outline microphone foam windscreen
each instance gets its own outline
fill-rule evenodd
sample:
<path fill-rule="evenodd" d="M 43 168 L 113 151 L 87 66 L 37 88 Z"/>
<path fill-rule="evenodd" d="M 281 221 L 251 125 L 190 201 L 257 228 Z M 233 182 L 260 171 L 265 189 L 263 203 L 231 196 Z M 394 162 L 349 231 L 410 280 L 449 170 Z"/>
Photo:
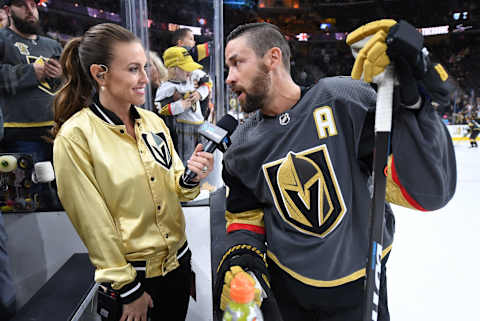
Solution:
<path fill-rule="evenodd" d="M 238 121 L 232 116 L 228 114 L 227 114 L 218 121 L 216 125 L 224 129 L 228 132 L 228 135 L 231 135 L 238 125 Z"/>

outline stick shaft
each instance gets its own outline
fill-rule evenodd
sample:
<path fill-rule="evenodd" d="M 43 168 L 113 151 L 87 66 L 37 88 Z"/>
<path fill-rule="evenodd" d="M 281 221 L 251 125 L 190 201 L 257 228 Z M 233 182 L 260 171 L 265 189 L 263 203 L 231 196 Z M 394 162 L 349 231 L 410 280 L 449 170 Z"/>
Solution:
<path fill-rule="evenodd" d="M 370 215 L 370 225 L 369 246 L 366 270 L 366 276 L 364 298 L 363 321 L 377 321 L 378 313 L 381 266 L 381 261 L 383 238 L 386 185 L 386 178 L 384 174 L 384 169 L 387 165 L 389 150 L 391 125 L 392 121 L 392 111 L 394 76 L 393 68 L 389 66 L 385 71 L 385 75 L 382 81 L 378 85 L 377 100 L 375 122 L 375 143 L 373 167 L 373 178 L 374 190 Z"/>

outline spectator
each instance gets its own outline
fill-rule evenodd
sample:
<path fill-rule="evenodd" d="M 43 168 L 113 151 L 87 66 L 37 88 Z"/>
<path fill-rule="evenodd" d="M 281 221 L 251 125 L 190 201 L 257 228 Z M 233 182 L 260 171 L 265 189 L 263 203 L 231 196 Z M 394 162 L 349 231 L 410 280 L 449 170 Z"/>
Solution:
<path fill-rule="evenodd" d="M 190 29 L 186 28 L 180 28 L 175 31 L 172 39 L 173 45 L 185 48 L 190 54 L 195 62 L 199 62 L 210 56 L 210 50 L 211 42 L 208 42 L 197 45 L 196 44 L 193 33 Z M 210 112 L 210 96 L 208 99 L 204 99 L 200 101 L 200 106 L 202 114 L 204 119 L 208 119 Z M 192 72 L 191 77 L 192 81 L 198 86 L 199 80 L 204 76 L 205 72 L 200 69 L 202 68 L 198 68 Z M 208 88 L 211 89 L 212 88 L 212 84 L 209 80 L 208 84 Z"/>
<path fill-rule="evenodd" d="M 196 44 L 193 33 L 190 29 L 186 28 L 180 28 L 175 31 L 172 37 L 172 45 L 177 46 L 187 49 L 192 57 L 194 61 L 198 62 L 210 56 L 211 47 L 211 42 L 208 42 L 197 45 Z"/>
<path fill-rule="evenodd" d="M 163 82 L 168 80 L 168 71 L 165 67 L 161 59 L 155 51 L 149 51 L 151 64 L 150 69 L 150 82 L 152 89 L 153 105 L 155 105 L 155 98 L 157 90 Z M 174 116 L 163 115 L 159 115 L 163 120 L 169 129 L 170 135 L 172 139 L 175 150 L 177 150 L 178 142 L 178 137 L 175 131 L 174 120 Z"/>
<path fill-rule="evenodd" d="M 2 107 L 5 124 L 5 136 L 0 145 L 0 152 L 31 154 L 34 162 L 52 161 L 52 144 L 46 140 L 53 123 L 52 100 L 61 83 L 62 70 L 58 61 L 62 48 L 58 42 L 46 37 L 40 36 L 41 30 L 37 5 L 34 0 L 6 0 L 3 7 L 9 18 L 10 22 L 8 27 L 0 30 L 0 93 L 5 99 Z M 34 185 L 31 189 L 32 193 L 38 195 L 38 208 L 42 210 L 59 209 L 58 198 L 50 185 L 50 183 Z"/>
<path fill-rule="evenodd" d="M 162 83 L 167 80 L 168 76 L 168 71 L 165 67 L 163 63 L 158 55 L 155 51 L 151 51 L 149 52 L 150 58 L 150 82 L 152 86 L 152 96 L 155 96 L 156 91 L 161 84 Z"/>
<path fill-rule="evenodd" d="M 178 142 L 177 151 L 181 159 L 185 162 L 200 140 L 198 129 L 204 120 L 200 107 L 199 102 L 207 99 L 209 92 L 209 77 L 201 70 L 201 65 L 195 62 L 185 48 L 175 46 L 169 48 L 165 51 L 163 56 L 165 65 L 168 69 L 168 81 L 164 82 L 157 91 L 155 100 L 158 111 L 161 115 L 171 116 L 175 116 L 175 130 L 178 136 Z M 193 70 L 202 76 L 195 86 L 191 77 Z"/>
<path fill-rule="evenodd" d="M 16 296 L 16 291 L 13 283 L 10 263 L 6 247 L 7 239 L 7 234 L 5 229 L 1 210 L 0 213 L 0 319 L 8 321 L 15 314 Z M 8 17 L 5 10 L 3 8 L 3 4 L 0 0 L 0 29 L 8 26 Z M 3 138 L 3 116 L 1 107 L 3 106 L 3 99 L 0 95 L 0 142 Z"/>
<path fill-rule="evenodd" d="M 39 20 L 39 15 L 35 1 L 31 0 L 6 0 L 4 8 L 10 20 L 9 28 L 0 29 L 0 91 L 5 98 L 3 109 L 5 124 L 5 136 L 0 148 L 5 152 L 33 154 L 35 162 L 52 160 L 52 146 L 43 139 L 53 124 L 53 114 L 51 106 L 54 96 L 61 82 L 62 70 L 58 60 L 62 50 L 59 43 L 51 39 L 39 35 L 41 31 Z"/>

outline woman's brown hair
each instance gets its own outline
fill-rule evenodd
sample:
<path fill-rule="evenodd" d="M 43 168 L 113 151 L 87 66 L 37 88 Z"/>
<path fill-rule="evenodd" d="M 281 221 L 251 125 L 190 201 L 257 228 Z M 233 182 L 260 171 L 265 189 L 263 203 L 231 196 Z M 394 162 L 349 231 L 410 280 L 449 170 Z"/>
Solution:
<path fill-rule="evenodd" d="M 61 56 L 60 61 L 65 77 L 65 83 L 56 96 L 53 104 L 55 125 L 52 130 L 53 137 L 55 137 L 63 124 L 74 114 L 89 104 L 95 89 L 98 93 L 98 85 L 90 73 L 90 65 L 95 64 L 109 66 L 114 57 L 113 48 L 114 44 L 118 42 L 126 42 L 139 41 L 137 37 L 128 30 L 119 25 L 111 23 L 103 23 L 92 27 L 81 37 L 77 37 L 70 40 L 66 45 Z"/>

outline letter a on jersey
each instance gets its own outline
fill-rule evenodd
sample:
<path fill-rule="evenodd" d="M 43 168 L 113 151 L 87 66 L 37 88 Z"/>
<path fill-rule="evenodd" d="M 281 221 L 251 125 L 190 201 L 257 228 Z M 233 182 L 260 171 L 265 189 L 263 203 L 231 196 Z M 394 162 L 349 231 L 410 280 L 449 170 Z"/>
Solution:
<path fill-rule="evenodd" d="M 285 221 L 301 232 L 323 238 L 333 231 L 342 220 L 346 212 L 346 207 L 331 163 L 326 145 L 322 145 L 299 153 L 289 152 L 285 158 L 263 165 L 264 174 L 266 178 L 278 212 Z"/>

